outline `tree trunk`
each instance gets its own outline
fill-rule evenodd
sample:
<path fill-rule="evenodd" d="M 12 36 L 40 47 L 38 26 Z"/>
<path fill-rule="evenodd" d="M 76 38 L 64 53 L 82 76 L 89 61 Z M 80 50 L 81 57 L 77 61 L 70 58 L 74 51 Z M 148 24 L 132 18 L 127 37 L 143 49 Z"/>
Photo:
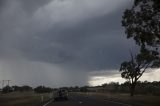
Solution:
<path fill-rule="evenodd" d="M 131 85 L 130 92 L 130 96 L 133 97 L 134 96 L 135 88 L 136 84 L 132 83 Z"/>

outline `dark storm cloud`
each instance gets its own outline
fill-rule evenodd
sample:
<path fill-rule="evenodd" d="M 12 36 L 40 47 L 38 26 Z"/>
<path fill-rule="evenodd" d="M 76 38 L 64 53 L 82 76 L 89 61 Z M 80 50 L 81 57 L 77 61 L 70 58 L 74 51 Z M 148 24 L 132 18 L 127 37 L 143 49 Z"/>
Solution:
<path fill-rule="evenodd" d="M 27 57 L 32 60 L 43 61 L 49 62 L 58 63 L 68 67 L 73 67 L 78 70 L 94 70 L 111 69 L 115 69 L 119 68 L 119 66 L 122 60 L 126 59 L 128 54 L 129 49 L 132 49 L 132 42 L 127 42 L 129 41 L 125 40 L 125 36 L 122 29 L 120 21 L 121 21 L 121 15 L 123 11 L 123 10 L 120 9 L 119 11 L 115 11 L 112 13 L 106 15 L 95 17 L 88 19 L 83 22 L 73 26 L 65 28 L 62 26 L 56 28 L 52 28 L 48 29 L 45 32 L 37 34 L 40 35 L 37 39 L 32 39 L 33 41 L 24 47 L 24 43 L 22 46 L 20 45 L 21 50 L 26 56 Z M 31 40 L 29 37 L 27 41 L 25 38 L 23 42 L 27 43 Z"/>
<path fill-rule="evenodd" d="M 52 1 L 53 0 L 13 0 L 15 1 L 7 0 L 0 0 L 0 8 L 2 9 L 6 9 L 9 7 L 6 7 L 7 5 L 14 2 L 15 3 L 19 3 L 21 5 L 21 9 L 23 9 L 27 12 L 32 13 L 33 12 L 39 8 L 43 6 Z"/>
<path fill-rule="evenodd" d="M 120 61 L 128 54 L 124 52 L 129 48 L 124 39 L 122 38 L 124 37 L 120 22 L 123 9 L 121 8 L 111 13 L 93 17 L 88 18 L 85 20 L 75 25 L 66 27 L 60 24 L 55 27 L 54 25 L 49 27 L 49 28 L 42 31 L 31 27 L 39 27 L 33 23 L 25 17 L 24 13 L 29 14 L 28 18 L 32 18 L 32 14 L 39 8 L 48 3 L 50 0 L 45 1 L 41 0 L 40 2 L 28 0 L 30 1 L 23 1 L 19 0 L 15 2 L 20 6 L 14 9 L 22 8 L 19 14 L 23 14 L 18 17 L 14 15 L 11 16 L 11 18 L 15 18 L 16 22 L 10 22 L 9 27 L 14 27 L 14 24 L 16 24 L 17 29 L 11 28 L 11 33 L 6 30 L 7 34 L 12 34 L 13 38 L 4 37 L 5 39 L 5 46 L 10 46 L 10 48 L 14 48 L 16 52 L 23 56 L 23 57 L 28 59 L 32 61 L 43 61 L 52 63 L 61 64 L 70 68 L 74 67 L 78 70 L 93 70 L 118 68 Z M 9 41 L 6 45 L 6 40 Z M 20 20 L 16 18 L 23 18 Z M 24 20 L 24 25 L 22 24 Z M 26 23 L 29 21 L 29 24 Z"/>
<path fill-rule="evenodd" d="M 31 13 L 38 9 L 39 8 L 47 4 L 53 0 L 19 0 L 16 2 L 20 2 L 21 4 L 22 9 L 23 9 L 29 13 Z"/>
<path fill-rule="evenodd" d="M 39 81 L 46 83 L 48 79 L 52 83 L 52 80 L 61 79 L 60 76 L 67 81 L 72 85 L 74 85 L 77 83 L 86 84 L 88 79 L 87 73 L 89 72 L 103 70 L 115 70 L 119 68 L 120 63 L 124 60 L 128 58 L 128 50 L 134 48 L 132 41 L 126 40 L 123 29 L 121 26 L 121 19 L 124 9 L 128 6 L 128 2 L 124 0 L 111 0 L 101 0 L 101 2 L 98 0 L 83 0 L 79 1 L 73 0 L 1 0 L 0 3 L 0 58 L 2 62 L 1 64 L 7 64 L 2 69 L 7 71 L 1 73 L 12 73 L 12 78 L 28 73 L 29 79 L 40 79 L 43 75 L 46 77 L 45 81 Z M 64 85 L 63 79 L 62 81 L 58 82 L 56 86 L 59 86 L 60 84 Z M 71 83 L 76 77 L 77 79 L 75 82 Z M 53 76 L 47 77 L 49 75 L 53 74 L 54 78 L 51 77 Z M 55 77 L 58 73 L 59 78 Z M 17 76 L 14 72 L 19 73 Z M 38 73 L 36 78 L 36 74 L 31 73 Z M 83 75 L 83 81 L 81 79 Z M 74 74 L 79 73 L 76 75 Z M 23 79 L 26 80 L 27 78 Z"/>

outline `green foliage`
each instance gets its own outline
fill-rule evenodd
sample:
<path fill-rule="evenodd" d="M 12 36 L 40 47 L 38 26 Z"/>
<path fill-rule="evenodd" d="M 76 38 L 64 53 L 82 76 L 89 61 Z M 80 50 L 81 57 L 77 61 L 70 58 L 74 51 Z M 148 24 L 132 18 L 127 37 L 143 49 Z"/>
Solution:
<path fill-rule="evenodd" d="M 155 55 L 150 55 L 150 51 L 149 51 L 146 49 L 142 49 L 141 53 L 137 55 L 134 58 L 132 54 L 131 55 L 131 59 L 130 61 L 126 61 L 122 63 L 120 68 L 121 76 L 121 77 L 126 79 L 130 82 L 131 96 L 135 95 L 134 94 L 134 91 L 136 86 L 139 79 L 143 74 L 146 70 L 147 68 L 151 68 L 152 67 L 154 62 L 156 61 L 154 60 L 158 57 Z"/>
<path fill-rule="evenodd" d="M 112 92 L 117 92 L 119 88 L 119 86 L 120 86 L 118 82 L 110 82 L 112 83 L 104 84 L 101 86 L 105 88 L 105 90 Z"/>
<path fill-rule="evenodd" d="M 145 82 L 138 81 L 137 84 L 135 91 L 135 95 L 136 94 L 151 95 L 160 96 L 160 82 L 156 81 L 152 82 L 143 81 Z M 101 87 L 105 88 L 103 90 L 111 92 L 124 93 L 129 93 L 130 91 L 130 82 L 127 81 L 121 84 L 114 82 L 107 84 L 107 83 L 102 85 Z"/>
<path fill-rule="evenodd" d="M 157 57 L 153 55 L 150 55 L 150 51 L 146 50 L 148 49 L 143 49 L 143 51 L 141 51 L 141 53 L 133 57 L 132 53 L 131 55 L 131 59 L 130 61 L 126 61 L 121 64 L 120 70 L 122 78 L 128 79 L 128 80 L 132 82 L 130 83 L 134 83 L 135 81 L 135 84 L 145 71 L 146 69 L 153 66 L 153 62 Z"/>
<path fill-rule="evenodd" d="M 8 93 L 13 91 L 11 87 L 9 86 L 5 86 L 2 90 L 3 93 Z"/>
<path fill-rule="evenodd" d="M 37 93 L 48 93 L 53 91 L 53 89 L 48 87 L 43 86 L 39 86 L 37 87 L 33 90 Z"/>
<path fill-rule="evenodd" d="M 23 86 L 12 86 L 13 91 L 18 91 L 23 92 L 32 91 L 33 90 L 32 87 L 25 85 Z"/>
<path fill-rule="evenodd" d="M 125 32 L 127 36 L 127 38 L 133 38 L 135 41 L 140 47 L 141 48 L 139 57 L 144 61 L 146 58 L 146 61 L 153 61 L 152 67 L 160 67 L 160 49 L 159 51 L 160 43 L 160 1 L 158 0 L 135 0 L 135 2 L 131 9 L 127 9 L 124 13 L 122 21 L 122 25 L 125 29 Z"/>
<path fill-rule="evenodd" d="M 146 45 L 155 46 L 160 45 L 160 4 L 159 0 L 135 0 L 135 3 L 131 9 L 127 9 L 124 13 L 122 22 L 122 26 L 126 27 L 125 28 L 126 34 L 127 34 L 127 38 L 133 38 L 136 42 L 137 44 L 141 46 L 142 45 Z"/>
<path fill-rule="evenodd" d="M 80 88 L 80 92 L 88 92 L 88 88 L 87 90 L 88 86 L 85 86 Z"/>

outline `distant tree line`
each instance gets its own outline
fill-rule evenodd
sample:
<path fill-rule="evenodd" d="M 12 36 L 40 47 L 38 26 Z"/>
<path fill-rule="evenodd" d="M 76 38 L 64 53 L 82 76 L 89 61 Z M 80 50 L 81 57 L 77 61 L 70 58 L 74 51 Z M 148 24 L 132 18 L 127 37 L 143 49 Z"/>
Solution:
<path fill-rule="evenodd" d="M 4 87 L 3 86 L 2 93 L 3 93 L 18 92 L 16 91 L 22 92 L 33 91 L 33 88 L 27 85 L 21 86 L 15 86 L 17 85 L 13 86 L 8 86 L 8 85 Z"/>
<path fill-rule="evenodd" d="M 65 89 L 69 91 L 70 92 L 88 92 L 88 90 L 89 86 L 85 86 L 79 87 L 80 86 L 77 86 L 73 87 L 62 87 L 59 89 Z"/>
<path fill-rule="evenodd" d="M 106 83 L 101 85 L 102 86 L 98 86 L 92 87 L 87 86 L 77 87 L 79 86 L 71 87 L 61 87 L 60 89 L 65 89 L 69 91 L 70 92 L 97 92 L 120 93 L 130 93 L 130 84 L 132 83 L 125 81 L 127 82 L 125 82 L 121 84 L 117 82 Z M 135 94 L 151 95 L 160 96 L 160 81 L 149 82 L 147 81 L 139 81 L 138 80 L 137 85 L 135 89 Z M 18 92 L 27 92 L 44 93 L 49 93 L 54 91 L 55 90 L 59 89 L 60 88 L 53 88 L 55 89 L 48 87 L 42 86 L 38 86 L 35 88 L 33 88 L 27 85 L 23 85 L 25 86 L 10 86 L 12 87 L 8 86 L 4 87 L 2 90 L 3 93 Z"/>
<path fill-rule="evenodd" d="M 139 81 L 138 80 L 137 85 L 135 89 L 135 94 L 142 94 L 151 95 L 160 96 L 160 81 L 156 81 L 152 82 L 145 81 L 143 82 Z M 105 91 L 117 93 L 130 93 L 130 82 L 125 82 L 121 84 L 113 82 L 107 84 L 103 84 L 102 86 L 99 86 L 103 88 L 102 90 L 101 88 L 101 91 Z"/>
<path fill-rule="evenodd" d="M 34 90 L 36 93 L 48 93 L 53 91 L 53 89 L 49 87 L 41 86 L 36 87 Z"/>
<path fill-rule="evenodd" d="M 34 88 L 31 88 L 33 87 L 26 85 L 22 86 L 18 86 L 14 85 L 16 86 L 7 86 L 3 87 L 2 91 L 1 89 L 2 93 L 18 92 L 28 92 L 43 93 L 47 93 L 55 91 L 59 89 L 65 89 L 70 92 L 88 92 L 88 86 L 78 87 L 80 86 L 68 87 L 54 88 L 52 88 L 44 86 L 38 86 Z"/>
<path fill-rule="evenodd" d="M 2 91 L 1 89 L 2 93 L 18 92 L 29 92 L 42 93 L 48 93 L 53 91 L 53 89 L 49 87 L 41 86 L 39 86 L 35 88 L 33 88 L 27 85 L 22 86 L 18 86 L 14 85 L 16 86 L 7 86 L 3 87 Z"/>

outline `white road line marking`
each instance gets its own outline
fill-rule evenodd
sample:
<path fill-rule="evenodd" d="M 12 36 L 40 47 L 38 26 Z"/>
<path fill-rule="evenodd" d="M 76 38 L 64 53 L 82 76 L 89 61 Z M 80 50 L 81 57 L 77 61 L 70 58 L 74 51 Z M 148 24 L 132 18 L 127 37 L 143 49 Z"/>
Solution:
<path fill-rule="evenodd" d="M 103 100 L 105 101 L 114 103 L 126 106 L 133 106 L 131 105 L 122 103 L 109 100 Z"/>
<path fill-rule="evenodd" d="M 84 102 L 80 101 L 79 100 L 79 104 L 82 104 Z"/>
<path fill-rule="evenodd" d="M 51 100 L 42 106 L 47 106 L 49 104 L 53 101 L 55 100 L 53 99 Z"/>

